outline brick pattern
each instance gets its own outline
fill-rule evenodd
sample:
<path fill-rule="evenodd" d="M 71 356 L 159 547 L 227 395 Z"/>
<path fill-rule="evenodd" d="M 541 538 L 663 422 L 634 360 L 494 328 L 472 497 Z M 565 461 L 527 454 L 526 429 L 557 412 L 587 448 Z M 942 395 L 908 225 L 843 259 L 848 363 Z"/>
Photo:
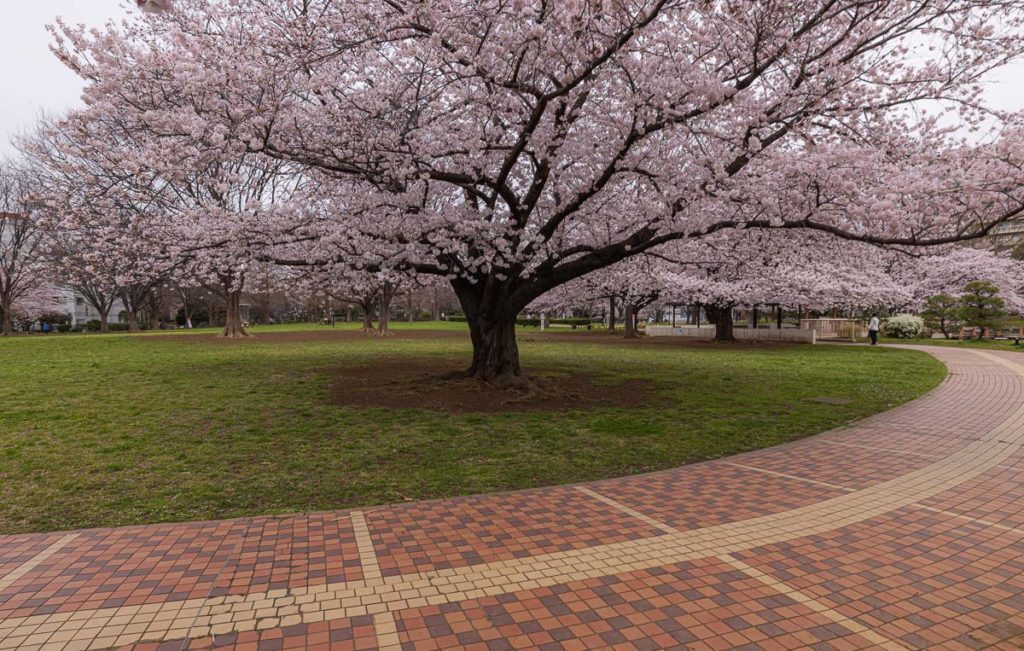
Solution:
<path fill-rule="evenodd" d="M 844 494 L 842 490 L 719 463 L 713 462 L 635 477 L 596 483 L 592 487 L 598 492 L 659 521 L 681 530 L 693 530 L 785 511 L 817 503 Z"/>
<path fill-rule="evenodd" d="M 361 572 L 354 534 L 347 514 L 315 514 L 277 518 L 259 518 L 210 523 L 176 524 L 87 531 L 5 588 L 0 588 L 0 618 L 19 617 L 196 599 L 361 579 Z"/>
<path fill-rule="evenodd" d="M 368 519 L 381 568 L 385 576 L 474 565 L 501 560 L 529 557 L 547 553 L 592 547 L 597 545 L 656 536 L 664 532 L 600 503 L 570 488 L 558 487 L 549 489 L 404 505 L 368 513 Z"/>
<path fill-rule="evenodd" d="M 873 647 L 871 642 L 716 559 L 706 559 L 538 589 L 401 612 L 398 625 L 404 649 L 426 651 L 464 647 L 493 651 L 530 648 L 553 649 L 588 649 L 611 648 L 634 649 L 731 649 L 770 644 L 781 650 L 828 644 L 836 648 L 864 649 Z"/>
<path fill-rule="evenodd" d="M 486 649 L 707 649 L 1016 648 L 1024 636 L 1024 358 L 976 351 L 935 349 L 953 372 L 939 389 L 919 401 L 812 439 L 714 462 L 595 484 L 340 512 L 0 538 L 0 650 L 131 648 L 166 651 L 188 649 Z"/>
<path fill-rule="evenodd" d="M 909 648 L 988 648 L 1024 634 L 1024 531 L 1005 530 L 938 513 L 905 508 L 829 533 L 739 552 L 738 557 L 788 585 L 811 595 L 840 613 Z"/>

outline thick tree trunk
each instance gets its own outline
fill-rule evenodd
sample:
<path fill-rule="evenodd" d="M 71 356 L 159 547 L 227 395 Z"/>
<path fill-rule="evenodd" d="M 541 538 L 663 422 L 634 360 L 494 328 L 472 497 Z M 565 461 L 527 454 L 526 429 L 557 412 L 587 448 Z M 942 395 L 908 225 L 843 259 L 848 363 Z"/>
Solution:
<path fill-rule="evenodd" d="M 363 325 L 361 329 L 364 332 L 371 333 L 376 332 L 373 323 L 372 303 L 367 303 L 362 305 L 363 313 Z"/>
<path fill-rule="evenodd" d="M 510 302 L 509 295 L 511 287 L 495 284 L 484 290 L 478 285 L 456 280 L 453 285 L 468 323 L 473 347 L 472 364 L 464 375 L 500 388 L 526 390 L 532 388 L 532 383 L 524 375 L 520 364 L 518 346 L 516 338 L 516 319 L 523 305 Z"/>
<path fill-rule="evenodd" d="M 243 326 L 240 309 L 241 290 L 228 290 L 225 297 L 226 301 L 226 309 L 225 326 L 223 331 L 220 336 L 224 338 L 241 338 L 250 336 Z"/>
<path fill-rule="evenodd" d="M 616 312 L 615 297 L 611 296 L 609 299 L 609 332 L 615 332 L 616 320 Z"/>
<path fill-rule="evenodd" d="M 9 336 L 13 335 L 13 323 L 9 301 L 4 301 L 0 306 L 0 336 Z"/>
<path fill-rule="evenodd" d="M 624 324 L 625 338 L 637 338 L 636 319 L 636 312 L 634 304 L 627 302 L 624 306 Z"/>
<path fill-rule="evenodd" d="M 734 330 L 733 311 L 731 306 L 726 307 L 712 306 L 705 306 L 709 319 L 716 325 L 716 334 L 715 339 L 719 341 L 735 341 Z"/>
<path fill-rule="evenodd" d="M 99 310 L 100 320 L 100 333 L 106 333 L 110 331 L 109 326 L 109 308 L 106 310 Z"/>
<path fill-rule="evenodd" d="M 130 333 L 135 333 L 139 332 L 138 321 L 138 313 L 134 310 L 128 310 L 128 329 Z"/>
<path fill-rule="evenodd" d="M 470 321 L 470 332 L 473 345 L 473 360 L 466 375 L 502 388 L 526 388 L 528 384 L 522 372 L 519 360 L 519 353 L 515 330 L 515 315 L 509 318 L 478 317 Z"/>
<path fill-rule="evenodd" d="M 377 336 L 389 336 L 392 334 L 389 329 L 391 306 L 392 301 L 396 288 L 386 283 L 380 294 Z"/>

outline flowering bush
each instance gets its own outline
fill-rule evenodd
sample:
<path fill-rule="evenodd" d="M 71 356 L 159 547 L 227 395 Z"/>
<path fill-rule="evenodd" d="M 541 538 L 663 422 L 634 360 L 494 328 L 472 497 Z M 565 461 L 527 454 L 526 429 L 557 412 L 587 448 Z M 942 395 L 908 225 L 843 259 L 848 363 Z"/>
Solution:
<path fill-rule="evenodd" d="M 883 327 L 884 332 L 886 336 L 894 338 L 908 339 L 920 336 L 924 328 L 924 322 L 922 318 L 911 314 L 901 314 L 894 317 L 887 319 Z"/>

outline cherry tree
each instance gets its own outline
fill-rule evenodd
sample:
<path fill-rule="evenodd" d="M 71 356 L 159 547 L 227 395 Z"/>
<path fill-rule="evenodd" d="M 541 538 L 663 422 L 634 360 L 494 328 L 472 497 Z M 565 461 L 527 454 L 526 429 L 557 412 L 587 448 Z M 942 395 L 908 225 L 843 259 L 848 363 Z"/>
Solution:
<path fill-rule="evenodd" d="M 536 300 L 529 307 L 531 311 L 549 311 L 553 309 L 580 308 L 591 310 L 596 304 L 607 303 L 609 312 L 609 330 L 614 332 L 617 307 L 622 309 L 625 338 L 634 338 L 638 336 L 637 321 L 642 310 L 655 303 L 666 292 L 667 282 L 665 275 L 667 266 L 663 260 L 649 256 L 635 256 L 560 286 Z"/>
<path fill-rule="evenodd" d="M 23 312 L 29 305 L 45 305 L 48 310 L 53 301 L 46 302 L 46 293 L 39 294 L 40 287 L 47 286 L 47 271 L 41 255 L 44 247 L 43 232 L 39 227 L 37 215 L 31 201 L 32 178 L 25 170 L 12 161 L 0 161 L 0 336 L 7 336 L 13 333 L 13 319 L 16 312 Z"/>
<path fill-rule="evenodd" d="M 97 260 L 84 266 L 81 259 L 73 259 L 77 267 L 116 266 L 117 292 L 128 310 L 130 327 L 135 330 L 138 313 L 158 283 L 173 277 L 214 284 L 222 291 L 227 308 L 223 337 L 248 337 L 241 320 L 240 303 L 249 269 L 257 265 L 268 242 L 282 240 L 300 201 L 296 196 L 311 189 L 293 165 L 254 153 L 201 165 L 182 165 L 157 169 L 140 162 L 170 144 L 148 142 L 151 132 L 127 116 L 108 115 L 93 119 L 87 111 L 44 122 L 33 136 L 23 139 L 21 146 L 46 183 L 37 193 L 47 210 L 53 231 L 76 240 L 73 250 L 86 252 Z"/>
<path fill-rule="evenodd" d="M 56 51 L 86 82 L 84 120 L 119 115 L 153 134 L 127 164 L 162 171 L 219 164 L 255 153 L 317 170 L 345 185 L 344 202 L 321 219 L 376 259 L 382 249 L 394 266 L 448 278 L 468 319 L 474 350 L 469 375 L 503 386 L 523 385 L 514 331 L 515 317 L 531 302 L 558 286 L 670 242 L 698 240 L 726 229 L 745 228 L 825 232 L 829 249 L 839 250 L 841 240 L 907 245 L 935 245 L 983 235 L 1023 211 L 1020 131 L 1008 130 L 998 142 L 966 146 L 942 127 L 941 110 L 955 111 L 969 127 L 988 117 L 978 82 L 988 71 L 1021 54 L 1023 8 L 1018 1 L 842 0 L 797 1 L 613 0 L 548 2 L 436 0 L 422 3 L 321 0 L 240 3 L 230 0 L 146 0 L 144 9 L 163 9 L 99 31 L 60 25 Z M 322 246 L 308 264 L 320 265 L 348 254 Z M 922 117 L 917 104 L 940 113 Z"/>
<path fill-rule="evenodd" d="M 407 276 L 395 272 L 359 270 L 341 265 L 332 265 L 328 267 L 322 267 L 306 272 L 305 283 L 313 293 L 325 295 L 341 303 L 357 306 L 363 314 L 363 322 L 362 331 L 384 337 L 390 336 L 391 307 L 394 300 L 403 286 L 413 285 L 413 280 Z M 374 328 L 374 315 L 376 315 L 378 326 Z"/>
<path fill-rule="evenodd" d="M 45 279 L 41 279 L 36 283 L 13 303 L 10 312 L 13 321 L 27 328 L 38 322 L 52 318 L 60 318 L 62 323 L 68 316 L 64 299 L 67 291 Z"/>
<path fill-rule="evenodd" d="M 173 8 L 173 4 L 172 0 L 136 0 L 136 5 L 145 12 L 154 13 L 168 11 Z"/>
<path fill-rule="evenodd" d="M 964 286 L 969 282 L 982 281 L 996 285 L 1008 310 L 1018 313 L 1024 312 L 1024 267 L 1007 252 L 998 253 L 986 248 L 954 246 L 917 256 L 898 256 L 893 259 L 888 272 L 900 285 L 906 288 L 909 295 L 903 307 L 916 310 L 924 309 L 928 298 L 935 295 L 944 294 L 956 297 L 962 294 Z"/>
<path fill-rule="evenodd" d="M 899 253 L 860 243 L 850 242 L 838 250 L 828 246 L 828 236 L 813 232 L 790 233 L 768 230 L 747 230 L 720 233 L 705 240 L 698 246 L 684 243 L 667 249 L 665 259 L 675 265 L 666 273 L 667 295 L 676 301 L 702 304 L 717 327 L 716 338 L 724 340 L 733 339 L 733 308 L 766 305 L 785 306 L 816 310 L 902 304 L 910 300 L 907 290 L 888 273 L 891 258 Z"/>

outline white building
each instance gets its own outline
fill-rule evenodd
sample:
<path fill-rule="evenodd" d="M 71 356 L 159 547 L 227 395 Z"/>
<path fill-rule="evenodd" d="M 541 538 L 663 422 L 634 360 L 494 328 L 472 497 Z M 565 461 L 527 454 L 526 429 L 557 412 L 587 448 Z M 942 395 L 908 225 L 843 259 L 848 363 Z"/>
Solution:
<path fill-rule="evenodd" d="M 59 291 L 58 302 L 60 306 L 59 312 L 68 314 L 71 318 L 70 326 L 75 327 L 85 326 L 88 321 L 100 319 L 99 312 L 85 300 L 83 296 L 70 286 L 60 286 Z M 121 299 L 115 299 L 108 316 L 110 323 L 118 323 L 118 315 L 126 309 Z"/>

